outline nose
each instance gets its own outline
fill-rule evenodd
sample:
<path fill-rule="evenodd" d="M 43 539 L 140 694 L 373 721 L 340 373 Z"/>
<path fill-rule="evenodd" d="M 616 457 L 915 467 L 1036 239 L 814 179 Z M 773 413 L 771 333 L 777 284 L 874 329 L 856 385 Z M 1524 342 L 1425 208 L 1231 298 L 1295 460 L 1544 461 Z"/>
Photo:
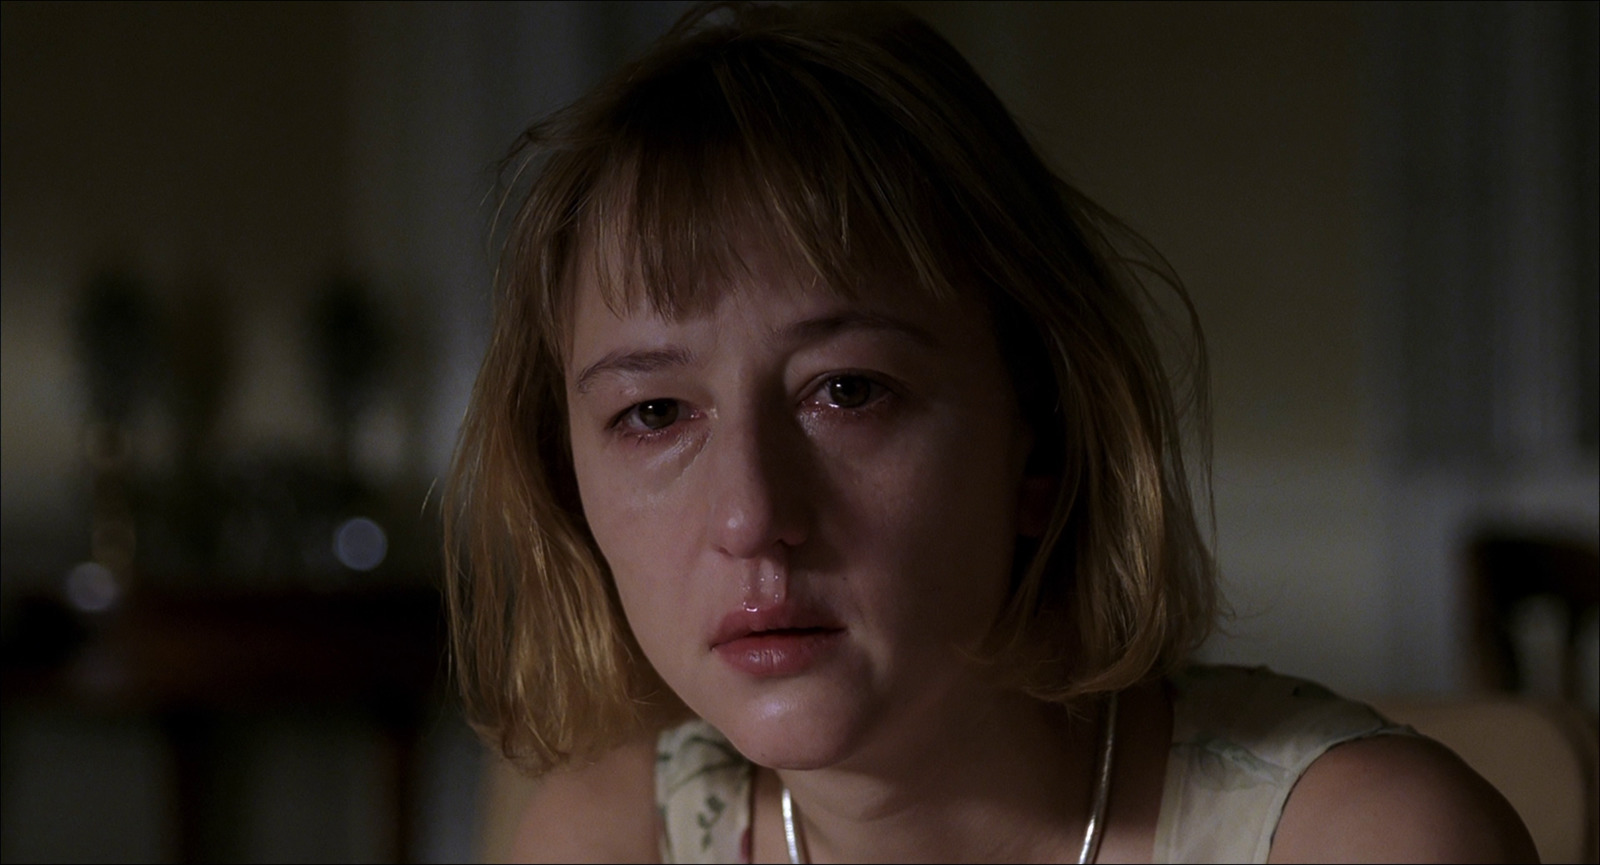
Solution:
<path fill-rule="evenodd" d="M 792 418 L 763 417 L 752 414 L 740 419 L 726 418 L 713 433 L 711 445 L 714 455 L 707 467 L 707 480 L 711 487 L 710 538 L 714 549 L 723 554 L 738 560 L 771 560 L 769 564 L 786 569 L 788 551 L 806 541 L 810 523 L 805 439 Z"/>

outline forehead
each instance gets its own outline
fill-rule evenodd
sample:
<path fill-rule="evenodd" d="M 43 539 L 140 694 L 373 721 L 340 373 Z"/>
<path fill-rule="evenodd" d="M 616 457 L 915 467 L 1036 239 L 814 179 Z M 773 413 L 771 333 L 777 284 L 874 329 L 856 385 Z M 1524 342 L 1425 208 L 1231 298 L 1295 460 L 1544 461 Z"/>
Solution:
<path fill-rule="evenodd" d="M 945 362 L 986 367 L 999 348 L 986 311 L 974 297 L 932 298 L 901 281 L 875 278 L 842 291 L 772 250 L 751 245 L 740 258 L 738 275 L 700 293 L 696 306 L 668 310 L 652 306 L 643 295 L 606 297 L 594 272 L 579 272 L 575 279 L 571 338 L 565 365 L 569 392 L 580 396 L 608 373 L 638 374 L 688 368 L 713 369 L 725 364 L 780 362 L 794 352 L 840 340 L 877 339 L 942 358 Z"/>
<path fill-rule="evenodd" d="M 568 276 L 569 330 L 576 343 L 600 328 L 679 328 L 733 314 L 746 318 L 785 319 L 826 310 L 882 311 L 927 305 L 929 297 L 888 272 L 862 271 L 847 282 L 827 279 L 805 260 L 804 256 L 771 240 L 752 239 L 729 248 L 725 257 L 700 264 L 691 280 L 654 282 L 615 247 L 609 248 L 586 242 Z"/>
<path fill-rule="evenodd" d="M 735 207 L 723 218 L 696 226 L 694 236 L 681 243 L 668 243 L 625 209 L 597 207 L 592 212 L 611 216 L 583 220 L 560 286 L 558 304 L 563 310 L 562 347 L 569 362 L 580 328 L 606 321 L 675 324 L 706 318 L 723 307 L 755 304 L 814 309 L 823 306 L 864 311 L 911 307 L 955 301 L 954 293 L 928 286 L 900 256 L 865 238 L 842 238 L 836 248 L 825 248 L 753 206 Z"/>

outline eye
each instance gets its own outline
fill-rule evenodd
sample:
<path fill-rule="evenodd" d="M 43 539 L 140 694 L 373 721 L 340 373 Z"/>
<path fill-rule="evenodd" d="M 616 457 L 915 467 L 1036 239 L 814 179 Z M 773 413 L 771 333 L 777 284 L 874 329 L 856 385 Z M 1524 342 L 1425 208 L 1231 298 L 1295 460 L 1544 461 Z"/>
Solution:
<path fill-rule="evenodd" d="M 619 423 L 648 431 L 658 431 L 670 426 L 679 419 L 680 411 L 679 401 L 672 399 L 658 399 L 637 404 L 625 412 L 619 419 Z"/>
<path fill-rule="evenodd" d="M 841 408 L 857 408 L 869 403 L 880 386 L 865 377 L 853 375 L 835 377 L 827 381 L 824 386 L 826 400 L 830 405 Z"/>
<path fill-rule="evenodd" d="M 824 380 L 807 401 L 813 406 L 826 409 L 863 410 L 874 409 L 885 400 L 894 396 L 894 390 L 872 377 L 853 373 L 835 375 Z"/>

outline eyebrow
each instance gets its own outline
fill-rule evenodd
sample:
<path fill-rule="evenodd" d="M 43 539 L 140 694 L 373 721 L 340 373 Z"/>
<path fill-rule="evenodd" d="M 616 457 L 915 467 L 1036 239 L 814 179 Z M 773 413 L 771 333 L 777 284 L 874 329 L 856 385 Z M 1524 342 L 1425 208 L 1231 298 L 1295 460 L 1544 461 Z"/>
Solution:
<path fill-rule="evenodd" d="M 634 350 L 617 350 L 609 353 L 587 366 L 576 376 L 574 387 L 579 394 L 587 394 L 592 388 L 597 377 L 609 374 L 647 374 L 670 368 L 687 366 L 694 362 L 694 354 L 683 347 L 670 346 L 662 348 Z"/>
<path fill-rule="evenodd" d="M 870 312 L 851 311 L 808 319 L 771 330 L 770 339 L 788 344 L 806 344 L 821 341 L 840 333 L 855 330 L 882 331 L 906 337 L 932 350 L 938 350 L 940 345 L 937 339 L 924 328 L 894 317 Z M 633 350 L 617 349 L 583 368 L 574 379 L 574 388 L 578 394 L 587 394 L 594 386 L 596 379 L 605 375 L 628 374 L 647 374 L 692 365 L 696 360 L 694 352 L 680 346 L 668 346 L 659 348 Z"/>

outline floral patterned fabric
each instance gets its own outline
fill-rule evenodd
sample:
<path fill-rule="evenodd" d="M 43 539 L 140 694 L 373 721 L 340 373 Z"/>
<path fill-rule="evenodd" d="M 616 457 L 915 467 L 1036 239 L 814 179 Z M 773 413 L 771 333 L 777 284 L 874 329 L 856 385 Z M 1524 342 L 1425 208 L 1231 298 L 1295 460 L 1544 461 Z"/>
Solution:
<path fill-rule="evenodd" d="M 1282 809 L 1293 786 L 1311 762 L 1337 744 L 1380 734 L 1416 734 L 1408 727 L 1393 725 L 1367 705 L 1343 699 L 1312 682 L 1273 673 L 1264 667 L 1193 666 L 1171 679 L 1175 722 L 1154 848 L 1154 862 L 1265 862 Z M 709 723 L 693 721 L 664 732 L 658 741 L 656 792 L 666 832 L 660 846 L 664 863 L 748 862 L 752 767 Z"/>
<path fill-rule="evenodd" d="M 1367 705 L 1343 699 L 1317 684 L 1257 668 L 1195 666 L 1172 678 L 1174 728 L 1155 840 L 1154 862 L 1266 862 L 1282 809 L 1295 783 L 1310 764 L 1335 745 L 1376 735 L 1391 734 L 1417 735 L 1409 728 L 1392 724 Z"/>
<path fill-rule="evenodd" d="M 752 766 L 714 727 L 697 719 L 663 732 L 658 740 L 656 768 L 656 800 L 666 832 L 660 840 L 663 863 L 746 863 L 750 861 L 749 836 L 750 810 L 753 775 Z"/>

